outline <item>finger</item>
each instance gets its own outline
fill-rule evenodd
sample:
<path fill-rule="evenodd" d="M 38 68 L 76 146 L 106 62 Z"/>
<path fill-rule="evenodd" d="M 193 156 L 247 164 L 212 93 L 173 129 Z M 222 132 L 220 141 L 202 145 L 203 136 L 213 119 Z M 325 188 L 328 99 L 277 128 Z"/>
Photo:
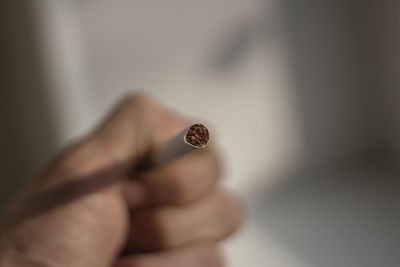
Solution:
<path fill-rule="evenodd" d="M 152 169 L 142 173 L 136 179 L 145 186 L 147 193 L 147 203 L 151 205 L 168 204 L 182 204 L 187 203 L 196 199 L 210 190 L 220 177 L 221 173 L 221 166 L 219 157 L 216 151 L 210 148 L 192 154 L 172 162 Z"/>
<path fill-rule="evenodd" d="M 168 267 L 223 267 L 223 262 L 221 254 L 219 250 L 215 244 L 203 243 L 205 244 L 199 244 L 187 246 L 169 251 L 131 256 L 125 256 L 118 260 L 114 267 L 161 267 L 159 266 Z"/>
<path fill-rule="evenodd" d="M 94 133 L 92 137 L 98 141 L 102 147 L 106 147 L 108 152 L 116 159 L 136 158 L 146 152 L 151 148 L 163 142 L 181 131 L 188 124 L 186 120 L 162 106 L 152 98 L 143 94 L 137 94 L 126 97 L 117 107 L 106 120 Z"/>
<path fill-rule="evenodd" d="M 187 244 L 197 240 L 209 240 L 214 241 L 222 239 L 226 237 L 234 231 L 240 225 L 242 214 L 241 208 L 236 198 L 233 194 L 217 189 L 204 198 L 190 204 L 178 206 L 168 206 L 152 209 L 138 211 L 131 215 L 131 232 L 128 239 L 127 248 L 130 251 L 150 251 L 162 249 L 172 248 Z"/>
<path fill-rule="evenodd" d="M 96 130 L 85 138 L 77 143 L 60 157 L 57 161 L 54 169 L 57 173 L 56 177 L 78 177 L 83 174 L 89 173 L 109 166 L 120 166 L 119 170 L 121 174 L 125 174 L 134 167 L 133 164 L 154 147 L 168 139 L 176 134 L 186 127 L 188 123 L 184 119 L 172 112 L 164 108 L 151 98 L 145 95 L 138 94 L 125 98 Z"/>

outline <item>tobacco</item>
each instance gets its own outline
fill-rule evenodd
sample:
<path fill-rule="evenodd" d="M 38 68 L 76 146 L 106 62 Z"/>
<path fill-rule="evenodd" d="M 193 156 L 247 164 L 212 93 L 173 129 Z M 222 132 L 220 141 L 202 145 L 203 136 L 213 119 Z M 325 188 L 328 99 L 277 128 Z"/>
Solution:
<path fill-rule="evenodd" d="M 192 145 L 197 147 L 202 148 L 206 146 L 209 140 L 209 132 L 207 128 L 204 125 L 200 124 L 194 124 L 187 130 L 185 138 L 186 142 L 187 142 Z"/>

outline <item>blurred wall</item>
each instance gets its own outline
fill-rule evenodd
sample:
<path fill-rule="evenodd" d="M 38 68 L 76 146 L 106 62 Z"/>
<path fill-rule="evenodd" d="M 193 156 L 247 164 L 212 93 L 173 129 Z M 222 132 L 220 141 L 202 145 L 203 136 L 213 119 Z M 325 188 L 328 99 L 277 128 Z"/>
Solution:
<path fill-rule="evenodd" d="M 49 98 L 45 91 L 43 79 L 44 75 L 40 65 L 40 59 L 37 53 L 37 41 L 32 23 L 32 11 L 28 1 L 1 0 L 0 30 L 1 34 L 0 49 L 1 60 L 0 65 L 1 88 L 0 93 L 0 119 L 1 123 L 0 136 L 0 146 L 1 150 L 0 157 L 0 209 L 13 196 L 20 186 L 38 171 L 41 165 L 45 163 L 53 152 L 55 146 L 54 125 L 50 118 L 52 111 L 48 105 Z"/>

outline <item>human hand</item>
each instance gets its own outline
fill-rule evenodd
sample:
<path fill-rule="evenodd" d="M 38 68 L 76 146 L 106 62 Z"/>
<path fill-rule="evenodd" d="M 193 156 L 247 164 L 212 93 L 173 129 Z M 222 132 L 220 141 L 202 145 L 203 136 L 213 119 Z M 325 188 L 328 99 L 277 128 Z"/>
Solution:
<path fill-rule="evenodd" d="M 220 164 L 217 154 L 212 146 L 169 163 L 137 173 L 135 169 L 151 150 L 175 135 L 189 124 L 180 117 L 162 107 L 149 97 L 141 95 L 126 98 L 99 128 L 61 153 L 45 170 L 24 189 L 3 216 L 0 231 L 0 266 L 78 266 L 158 267 L 206 267 L 223 266 L 217 246 L 218 241 L 228 236 L 239 226 L 241 219 L 241 209 L 235 197 L 220 187 L 217 182 L 220 176 Z"/>

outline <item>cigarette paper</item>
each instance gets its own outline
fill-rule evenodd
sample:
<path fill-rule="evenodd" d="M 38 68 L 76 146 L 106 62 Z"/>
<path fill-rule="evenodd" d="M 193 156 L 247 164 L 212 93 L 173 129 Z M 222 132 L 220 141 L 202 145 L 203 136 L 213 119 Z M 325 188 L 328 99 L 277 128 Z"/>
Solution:
<path fill-rule="evenodd" d="M 206 147 L 209 140 L 209 132 L 207 128 L 202 124 L 196 123 L 185 129 L 178 134 L 163 145 L 154 151 L 152 158 L 152 164 L 163 164 L 181 157 L 185 155 L 204 148 Z"/>

